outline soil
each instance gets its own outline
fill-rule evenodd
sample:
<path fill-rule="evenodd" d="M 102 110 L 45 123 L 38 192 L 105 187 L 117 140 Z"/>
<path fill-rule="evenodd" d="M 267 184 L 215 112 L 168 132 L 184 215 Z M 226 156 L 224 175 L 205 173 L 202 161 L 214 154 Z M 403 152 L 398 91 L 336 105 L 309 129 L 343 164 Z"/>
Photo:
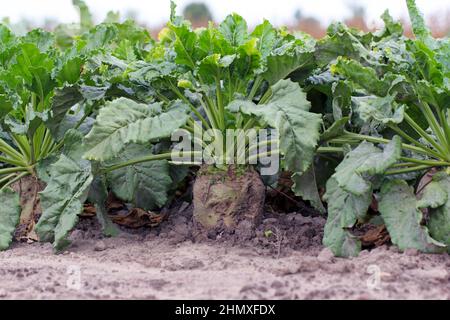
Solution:
<path fill-rule="evenodd" d="M 370 251 L 364 250 L 358 258 L 346 259 L 334 258 L 328 249 L 323 248 L 321 241 L 325 219 L 318 216 L 303 216 L 297 213 L 282 214 L 265 213 L 261 224 L 251 237 L 244 231 L 237 230 L 236 235 L 219 234 L 213 239 L 194 241 L 192 222 L 192 206 L 185 202 L 171 212 L 166 220 L 157 228 L 123 229 L 117 238 L 104 238 L 97 222 L 91 218 L 82 218 L 77 228 L 71 235 L 72 245 L 62 254 L 54 255 L 51 244 L 15 242 L 11 249 L 0 253 L 0 299 L 7 299 L 450 299 L 450 255 L 426 255 L 410 249 L 402 254 L 395 247 L 384 245 Z"/>

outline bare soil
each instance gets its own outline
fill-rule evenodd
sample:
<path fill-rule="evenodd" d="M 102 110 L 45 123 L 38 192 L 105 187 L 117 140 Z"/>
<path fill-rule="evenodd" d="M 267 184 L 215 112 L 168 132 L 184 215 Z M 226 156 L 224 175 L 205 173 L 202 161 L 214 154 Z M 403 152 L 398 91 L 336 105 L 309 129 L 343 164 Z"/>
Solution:
<path fill-rule="evenodd" d="M 14 243 L 11 250 L 0 252 L 0 299 L 7 299 L 450 299 L 450 255 L 425 255 L 412 250 L 402 253 L 392 246 L 383 246 L 370 251 L 363 251 L 357 259 L 336 259 L 320 244 L 325 220 L 321 217 L 305 217 L 296 213 L 284 214 L 266 213 L 261 224 L 254 234 L 238 230 L 235 235 L 218 234 L 200 242 L 194 240 L 196 236 L 192 231 L 192 207 L 185 203 L 170 214 L 169 219 L 156 228 L 132 230 L 122 229 L 122 233 L 116 238 L 104 238 L 95 219 L 83 219 L 71 236 L 73 244 L 65 253 L 55 255 L 50 244 L 32 243 Z"/>

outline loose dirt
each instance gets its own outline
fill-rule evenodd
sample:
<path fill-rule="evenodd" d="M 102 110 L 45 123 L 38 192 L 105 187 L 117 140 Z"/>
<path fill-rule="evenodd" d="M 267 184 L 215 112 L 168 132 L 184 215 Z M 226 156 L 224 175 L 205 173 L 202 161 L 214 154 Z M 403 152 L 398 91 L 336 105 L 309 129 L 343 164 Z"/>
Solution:
<path fill-rule="evenodd" d="M 50 244 L 32 243 L 14 243 L 10 250 L 0 253 L 0 299 L 7 299 L 450 299 L 450 255 L 425 255 L 412 250 L 402 253 L 394 247 L 383 246 L 370 251 L 363 251 L 357 259 L 336 259 L 320 244 L 325 220 L 320 217 L 305 217 L 296 213 L 284 214 L 266 213 L 262 223 L 253 235 L 239 231 L 233 236 L 219 234 L 206 241 L 195 242 L 195 236 L 192 232 L 192 208 L 186 202 L 170 214 L 168 219 L 155 229 L 123 230 L 117 238 L 104 238 L 95 219 L 83 219 L 71 236 L 74 244 L 63 253 L 55 255 Z"/>

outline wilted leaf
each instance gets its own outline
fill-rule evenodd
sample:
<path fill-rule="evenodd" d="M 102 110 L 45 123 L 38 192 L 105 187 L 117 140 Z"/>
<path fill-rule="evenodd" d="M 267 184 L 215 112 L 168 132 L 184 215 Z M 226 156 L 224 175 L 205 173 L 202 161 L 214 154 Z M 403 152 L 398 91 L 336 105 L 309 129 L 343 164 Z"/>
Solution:
<path fill-rule="evenodd" d="M 111 219 L 116 223 L 123 226 L 130 228 L 134 228 L 135 229 L 143 227 L 156 227 L 161 223 L 165 216 L 164 214 L 158 214 L 148 211 L 143 210 L 138 208 L 135 208 L 129 212 L 130 213 L 122 214 L 111 215 Z"/>
<path fill-rule="evenodd" d="M 379 247 L 389 242 L 390 242 L 390 237 L 385 225 L 381 225 L 370 229 L 360 238 L 363 245 L 363 246 L 368 247 Z"/>

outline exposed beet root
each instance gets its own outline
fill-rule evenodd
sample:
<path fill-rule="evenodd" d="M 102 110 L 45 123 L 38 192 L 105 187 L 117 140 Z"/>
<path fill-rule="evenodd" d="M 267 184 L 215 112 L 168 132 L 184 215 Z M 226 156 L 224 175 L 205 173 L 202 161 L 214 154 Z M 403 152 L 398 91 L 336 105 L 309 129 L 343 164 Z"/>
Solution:
<path fill-rule="evenodd" d="M 229 167 L 228 171 L 220 171 L 214 168 L 205 166 L 199 172 L 196 180 L 194 184 L 193 194 L 194 210 L 194 224 L 200 236 L 207 236 L 210 238 L 214 238 L 224 232 L 233 233 L 238 229 L 240 233 L 244 232 L 251 236 L 260 220 L 263 213 L 265 198 L 265 187 L 258 173 L 252 167 L 244 168 Z"/>

